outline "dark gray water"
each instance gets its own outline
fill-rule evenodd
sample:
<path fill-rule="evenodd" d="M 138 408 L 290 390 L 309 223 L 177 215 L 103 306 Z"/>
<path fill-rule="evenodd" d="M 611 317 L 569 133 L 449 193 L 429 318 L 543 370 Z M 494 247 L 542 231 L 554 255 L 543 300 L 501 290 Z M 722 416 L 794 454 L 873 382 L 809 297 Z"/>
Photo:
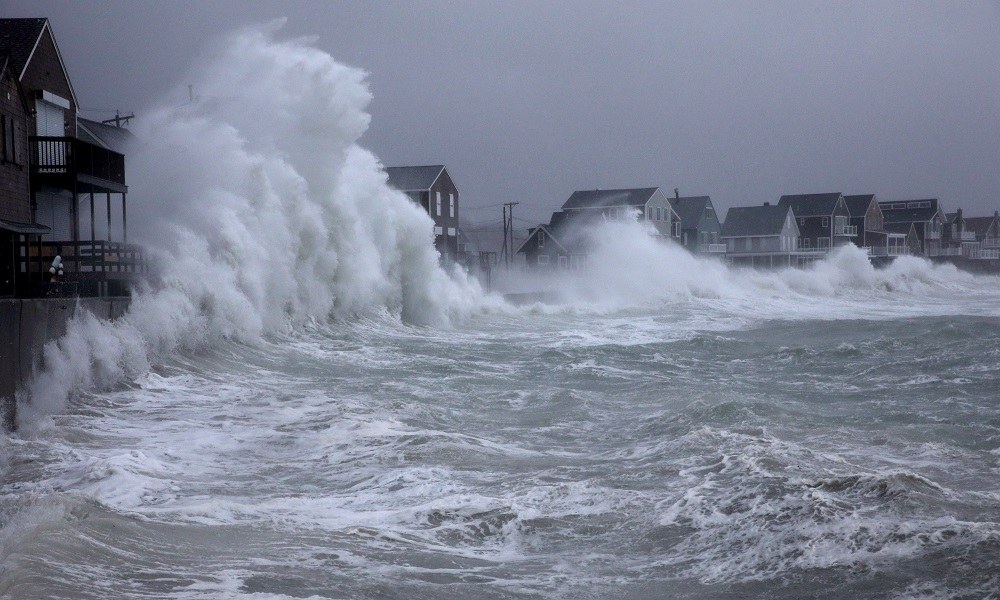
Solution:
<path fill-rule="evenodd" d="M 127 389 L 80 396 L 42 432 L 6 440 L 1 504 L 3 529 L 0 592 L 11 598 L 308 598 L 628 597 L 633 598 L 827 598 L 990 597 L 1000 594 L 1000 370 L 1000 318 L 988 316 L 922 316 L 875 320 L 703 320 L 696 303 L 667 318 L 641 310 L 538 312 L 484 316 L 451 330 L 411 329 L 390 319 L 318 328 L 255 346 L 228 344 L 175 357 Z"/>

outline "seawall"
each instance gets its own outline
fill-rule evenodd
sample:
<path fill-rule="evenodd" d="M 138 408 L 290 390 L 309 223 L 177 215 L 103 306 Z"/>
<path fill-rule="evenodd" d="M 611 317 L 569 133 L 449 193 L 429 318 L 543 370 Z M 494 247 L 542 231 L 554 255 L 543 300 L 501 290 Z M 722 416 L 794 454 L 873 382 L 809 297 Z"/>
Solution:
<path fill-rule="evenodd" d="M 9 430 L 14 426 L 16 414 L 15 394 L 19 386 L 28 381 L 41 363 L 42 351 L 46 342 L 60 338 L 65 333 L 68 321 L 77 311 L 86 310 L 101 318 L 116 319 L 127 310 L 130 300 L 127 296 L 106 298 L 48 298 L 26 299 L 0 299 L 0 399 L 2 403 L 4 423 Z"/>

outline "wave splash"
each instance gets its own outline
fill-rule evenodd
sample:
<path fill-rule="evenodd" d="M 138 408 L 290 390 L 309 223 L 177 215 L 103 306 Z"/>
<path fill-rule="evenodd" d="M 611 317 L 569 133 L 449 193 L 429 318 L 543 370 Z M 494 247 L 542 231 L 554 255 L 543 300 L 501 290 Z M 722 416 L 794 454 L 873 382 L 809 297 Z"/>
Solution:
<path fill-rule="evenodd" d="M 73 390 L 106 386 L 147 371 L 151 356 L 224 338 L 248 342 L 310 322 L 369 316 L 397 318 L 409 324 L 446 325 L 490 303 L 476 282 L 440 267 L 432 242 L 431 218 L 402 194 L 389 188 L 378 158 L 357 144 L 371 120 L 365 109 L 371 98 L 363 71 L 340 64 L 304 39 L 277 40 L 283 20 L 232 34 L 208 53 L 191 79 L 200 99 L 182 107 L 154 109 L 138 135 L 141 147 L 130 156 L 132 239 L 145 245 L 158 268 L 152 285 L 135 293 L 129 312 L 110 325 L 86 314 L 72 320 L 65 337 L 44 348 L 44 369 L 30 385 L 19 418 L 22 426 L 61 407 Z"/>

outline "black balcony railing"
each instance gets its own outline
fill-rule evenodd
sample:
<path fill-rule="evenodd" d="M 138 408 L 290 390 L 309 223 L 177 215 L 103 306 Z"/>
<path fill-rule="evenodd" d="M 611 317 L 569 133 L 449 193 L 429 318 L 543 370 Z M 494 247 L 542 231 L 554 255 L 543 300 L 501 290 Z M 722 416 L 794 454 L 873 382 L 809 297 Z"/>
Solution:
<path fill-rule="evenodd" d="M 33 174 L 44 175 L 60 175 L 77 176 L 81 175 L 125 185 L 125 162 L 122 154 L 85 142 L 76 138 L 32 136 L 30 140 L 31 156 L 31 170 Z"/>

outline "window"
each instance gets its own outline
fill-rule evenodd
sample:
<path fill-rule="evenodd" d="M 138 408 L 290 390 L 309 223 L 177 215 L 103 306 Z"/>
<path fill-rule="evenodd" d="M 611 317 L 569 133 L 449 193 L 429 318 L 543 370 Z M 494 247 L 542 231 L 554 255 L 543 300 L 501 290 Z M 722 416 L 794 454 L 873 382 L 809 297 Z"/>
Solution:
<path fill-rule="evenodd" d="M 13 118 L 5 115 L 0 115 L 0 127 L 3 145 L 1 158 L 4 162 L 16 164 L 18 163 L 16 152 L 17 129 Z"/>
<path fill-rule="evenodd" d="M 679 238 L 681 234 L 681 224 L 678 220 L 672 224 L 673 236 L 674 237 Z"/>
<path fill-rule="evenodd" d="M 660 207 L 656 207 L 656 220 L 658 221 L 662 220 L 662 208 Z"/>
<path fill-rule="evenodd" d="M 829 227 L 830 223 L 829 221 L 829 217 L 823 217 L 822 220 L 822 227 Z"/>
<path fill-rule="evenodd" d="M 803 217 L 801 218 L 799 218 L 799 225 L 803 225 L 803 227 L 806 223 L 806 219 Z"/>
<path fill-rule="evenodd" d="M 452 227 L 451 227 L 446 231 L 448 231 L 448 235 L 452 237 L 457 237 L 457 229 Z"/>
<path fill-rule="evenodd" d="M 451 218 L 455 218 L 456 203 L 453 194 L 449 194 L 448 200 L 449 206 L 449 215 Z"/>
<path fill-rule="evenodd" d="M 538 255 L 537 260 L 537 264 L 540 265 L 548 265 L 549 263 L 549 258 L 551 258 L 547 255 L 541 254 L 543 255 Z"/>
<path fill-rule="evenodd" d="M 442 213 L 442 197 L 440 192 L 436 192 L 436 215 L 441 217 Z"/>
<path fill-rule="evenodd" d="M 647 219 L 650 221 L 654 220 L 654 211 L 653 207 L 648 207 L 647 211 L 648 215 Z"/>
<path fill-rule="evenodd" d="M 568 257 L 566 256 L 559 256 L 558 259 L 558 265 L 560 269 L 567 269 L 568 267 Z"/>
<path fill-rule="evenodd" d="M 443 228 L 441 227 L 434 227 L 434 234 L 437 235 L 443 235 Z"/>
<path fill-rule="evenodd" d="M 544 248 L 546 239 L 546 236 L 544 231 L 539 231 L 538 236 L 538 247 L 540 248 Z"/>

